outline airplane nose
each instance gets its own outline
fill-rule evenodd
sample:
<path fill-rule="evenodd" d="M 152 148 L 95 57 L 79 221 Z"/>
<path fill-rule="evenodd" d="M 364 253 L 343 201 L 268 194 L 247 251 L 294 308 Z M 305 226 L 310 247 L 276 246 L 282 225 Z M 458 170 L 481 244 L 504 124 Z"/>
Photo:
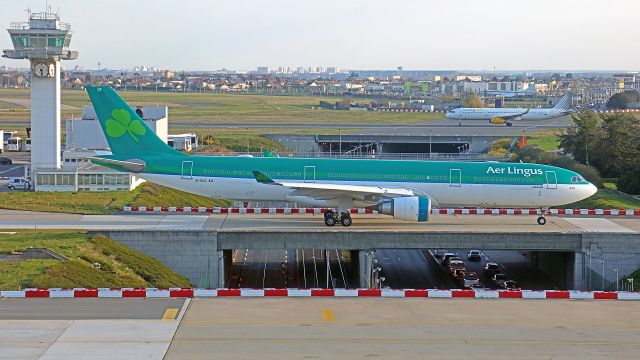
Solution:
<path fill-rule="evenodd" d="M 597 191 L 598 190 L 596 186 L 590 183 L 589 184 L 587 187 L 587 197 L 589 197 L 595 194 Z"/>

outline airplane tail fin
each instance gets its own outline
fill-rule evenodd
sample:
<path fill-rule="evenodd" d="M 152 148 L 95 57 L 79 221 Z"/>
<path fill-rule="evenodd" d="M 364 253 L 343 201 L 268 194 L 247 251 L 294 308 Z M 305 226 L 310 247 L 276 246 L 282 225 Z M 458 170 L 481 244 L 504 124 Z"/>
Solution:
<path fill-rule="evenodd" d="M 554 107 L 553 109 L 562 110 L 571 110 L 572 106 L 572 93 L 566 93 Z"/>
<path fill-rule="evenodd" d="M 102 129 L 113 154 L 117 156 L 129 156 L 139 154 L 160 154 L 184 155 L 168 145 L 158 137 L 118 94 L 111 88 L 107 86 L 91 86 L 86 88 Z"/>

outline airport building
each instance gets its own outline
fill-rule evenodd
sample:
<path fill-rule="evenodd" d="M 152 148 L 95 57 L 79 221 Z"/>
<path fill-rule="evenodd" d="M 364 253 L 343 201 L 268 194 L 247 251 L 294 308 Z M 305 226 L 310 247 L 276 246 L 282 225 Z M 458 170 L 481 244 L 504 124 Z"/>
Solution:
<path fill-rule="evenodd" d="M 4 139 L 7 134 L 3 134 L 3 146 L 5 151 L 31 150 L 31 167 L 26 172 L 31 179 L 34 191 L 85 191 L 131 190 L 144 181 L 131 174 L 125 174 L 106 168 L 91 164 L 88 160 L 91 156 L 110 154 L 109 147 L 92 106 L 83 106 L 82 119 L 71 119 L 66 121 L 66 142 L 64 152 L 61 147 L 60 104 L 61 94 L 60 61 L 77 59 L 79 52 L 68 50 L 72 34 L 70 25 L 61 22 L 57 14 L 48 11 L 41 13 L 29 13 L 29 22 L 12 22 L 8 31 L 15 49 L 4 50 L 4 56 L 13 59 L 28 59 L 31 63 L 31 114 L 32 144 L 27 140 L 26 148 L 21 148 L 22 141 L 15 136 Z M 167 142 L 168 134 L 168 121 L 167 106 L 137 107 L 136 112 L 163 141 Z M 180 150 L 191 150 L 193 141 L 198 142 L 193 134 L 185 134 L 174 137 L 174 146 Z"/>

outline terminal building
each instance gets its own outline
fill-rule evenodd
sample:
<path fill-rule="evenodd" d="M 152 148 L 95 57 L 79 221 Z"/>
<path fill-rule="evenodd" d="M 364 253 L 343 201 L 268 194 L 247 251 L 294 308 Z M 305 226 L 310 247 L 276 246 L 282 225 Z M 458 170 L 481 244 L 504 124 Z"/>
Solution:
<path fill-rule="evenodd" d="M 86 191 L 131 190 L 144 181 L 131 174 L 126 174 L 92 164 L 88 161 L 88 157 L 110 153 L 109 147 L 92 106 L 84 106 L 81 119 L 66 120 L 66 143 L 62 152 L 61 139 L 61 70 L 60 61 L 77 59 L 79 52 L 69 50 L 72 33 L 70 25 L 61 22 L 58 15 L 49 11 L 39 13 L 29 12 L 29 22 L 12 22 L 8 31 L 15 49 L 4 50 L 3 56 L 12 59 L 29 59 L 31 66 L 31 139 L 27 139 L 25 146 L 21 148 L 21 139 L 13 137 L 5 138 L 8 133 L 3 134 L 3 145 L 0 150 L 9 151 L 31 151 L 31 166 L 25 173 L 31 178 L 34 191 Z M 163 141 L 168 142 L 168 120 L 167 107 L 154 106 L 152 107 L 139 107 L 134 110 Z M 185 134 L 172 137 L 172 146 L 179 150 L 188 151 L 197 146 L 197 139 L 194 134 Z"/>
<path fill-rule="evenodd" d="M 134 175 L 120 172 L 90 163 L 88 158 L 100 155 L 106 155 L 111 154 L 108 144 L 92 106 L 83 106 L 81 119 L 70 119 L 66 121 L 66 141 L 65 148 L 62 154 L 62 164 L 61 169 L 57 170 L 40 169 L 34 179 L 35 191 L 93 191 L 132 190 L 144 181 Z M 167 142 L 168 121 L 167 106 L 149 106 L 132 108 L 163 141 Z"/>

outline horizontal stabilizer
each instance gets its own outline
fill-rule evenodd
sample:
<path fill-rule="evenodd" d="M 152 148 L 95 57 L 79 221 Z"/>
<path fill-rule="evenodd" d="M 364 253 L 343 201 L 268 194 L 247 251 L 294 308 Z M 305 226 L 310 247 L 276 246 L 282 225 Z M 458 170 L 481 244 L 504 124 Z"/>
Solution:
<path fill-rule="evenodd" d="M 113 165 L 121 167 L 126 170 L 133 172 L 144 172 L 146 165 L 142 160 L 136 159 L 131 159 L 131 161 L 125 161 L 99 157 L 87 157 L 91 162 L 98 165 Z"/>

